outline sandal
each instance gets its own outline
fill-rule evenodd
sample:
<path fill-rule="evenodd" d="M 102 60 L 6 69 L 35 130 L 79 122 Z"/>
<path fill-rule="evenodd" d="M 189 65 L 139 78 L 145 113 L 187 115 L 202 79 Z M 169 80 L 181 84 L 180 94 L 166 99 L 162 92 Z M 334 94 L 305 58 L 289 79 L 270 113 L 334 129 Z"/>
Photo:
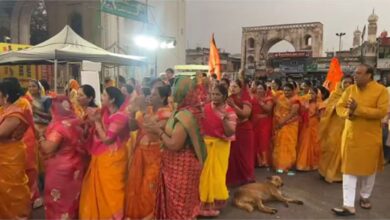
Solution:
<path fill-rule="evenodd" d="M 43 202 L 44 202 L 42 198 L 40 197 L 36 199 L 33 203 L 33 209 L 38 209 L 42 207 L 43 206 Z"/>
<path fill-rule="evenodd" d="M 344 207 L 340 208 L 333 208 L 332 211 L 333 211 L 335 215 L 340 216 L 351 216 L 355 215 L 355 212 L 352 212 L 348 209 Z"/>
<path fill-rule="evenodd" d="M 296 173 L 293 171 L 288 171 L 287 175 L 290 176 L 294 176 Z"/>
<path fill-rule="evenodd" d="M 285 173 L 284 172 L 282 169 L 278 169 L 277 168 L 276 173 L 281 174 Z"/>
<path fill-rule="evenodd" d="M 366 209 L 371 209 L 372 207 L 372 206 L 368 198 L 367 199 L 361 198 L 360 199 L 359 203 L 361 208 Z"/>
<path fill-rule="evenodd" d="M 203 209 L 205 210 L 201 210 L 198 216 L 207 217 L 217 217 L 220 213 L 220 211 L 219 210 Z"/>

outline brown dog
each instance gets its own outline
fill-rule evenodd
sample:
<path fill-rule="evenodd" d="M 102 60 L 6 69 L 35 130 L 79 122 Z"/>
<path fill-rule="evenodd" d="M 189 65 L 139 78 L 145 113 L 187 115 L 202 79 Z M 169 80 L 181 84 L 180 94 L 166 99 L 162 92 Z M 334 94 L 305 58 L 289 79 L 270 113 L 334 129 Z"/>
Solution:
<path fill-rule="evenodd" d="M 267 177 L 267 182 L 263 183 L 252 183 L 242 186 L 235 192 L 234 197 L 233 203 L 238 207 L 243 209 L 249 212 L 253 211 L 256 206 L 260 211 L 271 214 L 277 214 L 277 209 L 265 206 L 262 202 L 271 201 L 279 201 L 284 203 L 287 208 L 289 203 L 295 203 L 300 205 L 304 205 L 302 201 L 293 199 L 287 197 L 282 194 L 281 188 L 283 184 L 281 177 L 277 176 Z"/>

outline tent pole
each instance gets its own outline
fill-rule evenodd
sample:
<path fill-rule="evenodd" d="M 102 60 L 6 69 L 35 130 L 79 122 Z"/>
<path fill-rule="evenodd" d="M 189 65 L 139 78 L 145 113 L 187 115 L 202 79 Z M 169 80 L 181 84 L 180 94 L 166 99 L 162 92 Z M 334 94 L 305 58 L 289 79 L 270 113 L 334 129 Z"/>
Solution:
<path fill-rule="evenodd" d="M 58 91 L 57 90 L 57 69 L 58 65 L 57 67 L 58 63 L 56 58 L 54 61 L 54 90 L 57 94 Z"/>

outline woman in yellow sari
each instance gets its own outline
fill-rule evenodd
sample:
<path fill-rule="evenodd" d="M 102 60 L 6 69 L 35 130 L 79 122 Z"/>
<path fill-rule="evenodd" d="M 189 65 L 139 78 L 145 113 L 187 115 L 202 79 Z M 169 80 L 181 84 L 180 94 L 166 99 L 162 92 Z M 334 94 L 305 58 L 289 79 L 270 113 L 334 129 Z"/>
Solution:
<path fill-rule="evenodd" d="M 344 129 L 345 120 L 339 117 L 336 112 L 336 105 L 341 97 L 346 88 L 353 84 L 353 78 L 349 76 L 344 78 L 342 82 L 338 85 L 336 89 L 330 96 L 327 101 L 326 108 L 320 121 L 319 131 L 319 135 L 321 147 L 321 155 L 319 163 L 319 171 L 320 175 L 329 183 L 342 181 L 341 164 L 341 136 Z"/>
<path fill-rule="evenodd" d="M 282 173 L 286 171 L 290 171 L 295 164 L 296 160 L 296 150 L 298 138 L 298 128 L 299 124 L 298 119 L 298 113 L 300 105 L 298 98 L 294 93 L 294 86 L 291 84 L 287 84 L 283 86 L 284 91 L 284 95 L 281 95 L 276 101 L 274 116 L 274 129 L 275 135 L 274 139 L 273 160 L 273 165 L 275 169 L 278 173 Z M 293 176 L 294 172 L 289 172 L 288 174 Z"/>
<path fill-rule="evenodd" d="M 274 98 L 278 98 L 279 96 L 283 95 L 283 91 L 281 90 L 282 84 L 281 80 L 279 79 L 274 79 L 273 81 L 272 79 L 271 86 L 271 94 Z"/>
<path fill-rule="evenodd" d="M 28 185 L 28 178 L 25 172 L 26 162 L 26 147 L 22 139 L 24 134 L 33 122 L 31 109 L 25 107 L 25 102 L 20 99 L 22 93 L 21 88 L 19 83 L 15 83 L 7 80 L 0 83 L 0 106 L 2 106 L 2 112 L 0 116 L 0 149 L 0 219 L 11 219 L 28 218 L 30 213 L 31 207 L 30 191 Z"/>
<path fill-rule="evenodd" d="M 107 87 L 102 96 L 102 110 L 89 113 L 89 118 L 95 122 L 95 130 L 92 145 L 90 150 L 91 156 L 91 160 L 83 181 L 80 202 L 80 219 L 123 219 L 124 213 L 125 185 L 128 157 L 125 145 L 128 138 L 129 131 L 128 126 L 128 116 L 119 110 L 124 101 L 124 98 L 120 90 L 114 87 Z"/>
<path fill-rule="evenodd" d="M 200 197 L 202 204 L 202 209 L 200 215 L 205 216 L 216 216 L 219 214 L 219 210 L 225 205 L 229 197 L 229 193 L 226 184 L 226 176 L 228 168 L 231 142 L 235 140 L 235 134 L 237 122 L 237 116 L 234 110 L 229 105 L 225 104 L 228 97 L 228 89 L 222 85 L 216 85 L 211 92 L 211 98 L 212 102 L 208 103 L 204 106 L 202 122 L 203 133 L 208 155 L 200 177 Z"/>

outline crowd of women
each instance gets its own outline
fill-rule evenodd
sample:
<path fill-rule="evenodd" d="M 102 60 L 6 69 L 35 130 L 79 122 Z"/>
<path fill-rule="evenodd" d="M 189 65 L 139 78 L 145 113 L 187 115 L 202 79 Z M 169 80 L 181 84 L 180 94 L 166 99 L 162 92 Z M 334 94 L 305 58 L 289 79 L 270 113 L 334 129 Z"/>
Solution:
<path fill-rule="evenodd" d="M 247 81 L 242 73 L 238 80 L 208 78 L 205 74 L 175 76 L 174 82 L 159 78 L 149 83 L 150 92 L 142 88 L 133 80 L 117 87 L 108 84 L 103 88 L 100 108 L 95 102 L 96 91 L 89 85 L 79 86 L 76 80 L 71 80 L 65 94 L 59 95 L 51 92 L 47 82 L 31 80 L 27 91 L 23 90 L 16 78 L 4 78 L 0 84 L 0 219 L 29 218 L 32 209 L 44 205 L 46 219 L 190 219 L 199 216 L 217 216 L 229 197 L 228 187 L 237 186 L 255 181 L 255 167 L 273 168 L 277 173 L 293 175 L 295 170 L 305 171 L 318 170 L 328 182 L 341 181 L 340 164 L 341 159 L 340 140 L 344 122 L 335 114 L 335 106 L 342 93 L 353 81 L 351 77 L 346 77 L 331 94 L 323 87 L 316 87 L 308 80 L 299 85 L 293 81 L 287 81 L 282 85 L 281 81 Z"/>

